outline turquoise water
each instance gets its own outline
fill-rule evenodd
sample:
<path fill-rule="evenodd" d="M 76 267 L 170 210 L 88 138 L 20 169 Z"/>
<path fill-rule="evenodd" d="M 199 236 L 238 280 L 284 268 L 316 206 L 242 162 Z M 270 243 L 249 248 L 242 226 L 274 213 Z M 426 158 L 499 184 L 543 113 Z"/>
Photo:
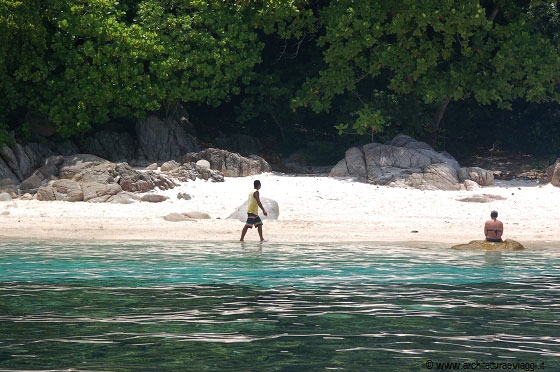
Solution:
<path fill-rule="evenodd" d="M 325 245 L 210 243 L 105 243 L 101 244 L 0 242 L 0 370 L 15 371 L 45 370 L 116 371 L 409 371 L 452 370 L 436 363 L 525 363 L 516 370 L 560 371 L 560 247 L 546 247 L 520 252 L 462 252 L 426 247 L 411 248 L 376 244 L 329 244 Z"/>

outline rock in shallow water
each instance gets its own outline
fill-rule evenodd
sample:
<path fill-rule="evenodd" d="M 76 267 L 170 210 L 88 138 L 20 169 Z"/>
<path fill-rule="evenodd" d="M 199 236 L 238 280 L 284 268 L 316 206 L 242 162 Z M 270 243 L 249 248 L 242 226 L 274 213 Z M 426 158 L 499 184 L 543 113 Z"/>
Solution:
<path fill-rule="evenodd" d="M 492 251 L 513 250 L 522 250 L 526 248 L 516 240 L 507 239 L 503 242 L 496 243 L 483 240 L 474 240 L 466 244 L 461 244 L 450 247 L 453 249 L 484 250 Z"/>

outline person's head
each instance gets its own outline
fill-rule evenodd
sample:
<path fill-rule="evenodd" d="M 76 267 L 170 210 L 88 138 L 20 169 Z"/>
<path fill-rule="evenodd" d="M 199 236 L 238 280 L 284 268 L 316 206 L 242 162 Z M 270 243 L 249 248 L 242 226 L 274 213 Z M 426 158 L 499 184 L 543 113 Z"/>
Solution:
<path fill-rule="evenodd" d="M 498 216 L 498 212 L 494 210 L 495 211 L 492 211 L 490 215 L 492 219 L 496 219 Z"/>
<path fill-rule="evenodd" d="M 258 188 L 259 190 L 261 186 L 261 182 L 259 180 L 255 180 L 254 183 L 254 188 L 258 190 Z"/>

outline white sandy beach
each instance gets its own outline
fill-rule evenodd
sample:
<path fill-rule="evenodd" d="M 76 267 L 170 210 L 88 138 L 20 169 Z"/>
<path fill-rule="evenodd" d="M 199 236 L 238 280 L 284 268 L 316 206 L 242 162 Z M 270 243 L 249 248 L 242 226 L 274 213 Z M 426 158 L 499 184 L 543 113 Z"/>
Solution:
<path fill-rule="evenodd" d="M 293 176 L 270 173 L 252 177 L 228 178 L 222 183 L 214 183 L 200 180 L 184 183 L 179 187 L 157 193 L 169 196 L 169 200 L 161 203 L 107 204 L 25 201 L 0 202 L 0 237 L 30 239 L 113 240 L 153 240 L 238 241 L 243 222 L 226 218 L 247 198 L 254 179 L 260 179 L 262 183 L 261 196 L 275 199 L 281 207 L 279 220 L 265 220 L 264 230 L 265 238 L 275 242 L 347 242 L 356 241 L 431 242 L 451 245 L 483 238 L 483 225 L 492 210 L 498 210 L 500 220 L 504 221 L 504 237 L 524 242 L 560 242 L 559 206 L 560 202 L 560 188 L 528 182 L 497 181 L 495 185 L 474 191 L 427 191 L 371 185 L 350 180 L 308 176 Z M 213 219 L 184 222 L 169 222 L 161 218 L 169 213 L 199 211 L 208 213 Z M 461 202 L 457 199 L 481 194 L 499 195 L 507 199 L 484 203 Z M 246 241 L 258 241 L 258 235 L 255 230 L 249 230 Z M 192 200 L 178 200 L 176 196 L 180 191 L 192 195 Z"/>

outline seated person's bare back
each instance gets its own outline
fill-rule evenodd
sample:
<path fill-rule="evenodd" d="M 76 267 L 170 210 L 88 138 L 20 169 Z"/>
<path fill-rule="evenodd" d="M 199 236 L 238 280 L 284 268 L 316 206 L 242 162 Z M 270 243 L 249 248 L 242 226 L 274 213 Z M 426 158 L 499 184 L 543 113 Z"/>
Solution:
<path fill-rule="evenodd" d="M 484 231 L 487 241 L 494 242 L 501 242 L 504 229 L 501 221 L 497 220 L 497 212 L 492 211 L 491 216 L 492 220 L 486 221 L 484 228 Z"/>

